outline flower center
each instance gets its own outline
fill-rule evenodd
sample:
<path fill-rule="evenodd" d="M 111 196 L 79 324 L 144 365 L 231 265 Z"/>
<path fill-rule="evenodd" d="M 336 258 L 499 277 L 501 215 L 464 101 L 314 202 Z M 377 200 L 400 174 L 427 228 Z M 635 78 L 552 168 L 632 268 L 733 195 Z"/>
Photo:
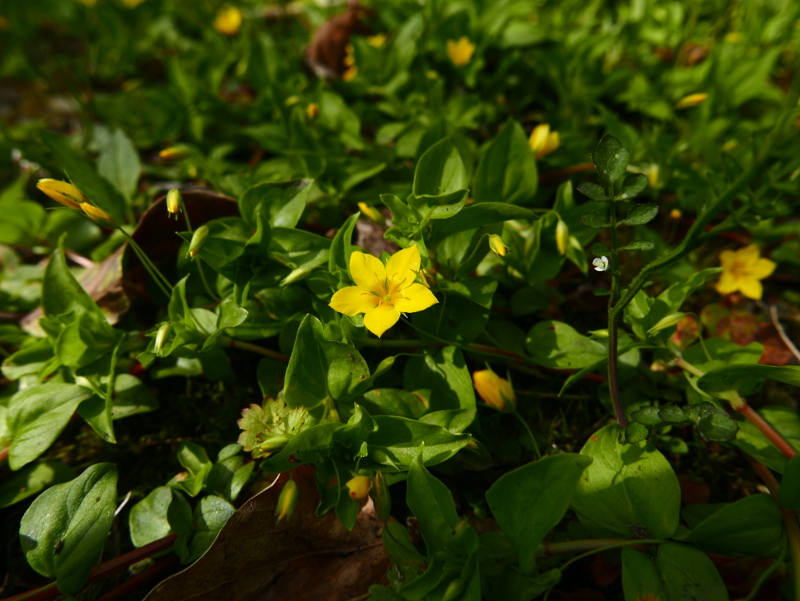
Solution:
<path fill-rule="evenodd" d="M 388 294 L 383 297 L 383 302 L 390 303 L 392 302 L 392 296 Z"/>

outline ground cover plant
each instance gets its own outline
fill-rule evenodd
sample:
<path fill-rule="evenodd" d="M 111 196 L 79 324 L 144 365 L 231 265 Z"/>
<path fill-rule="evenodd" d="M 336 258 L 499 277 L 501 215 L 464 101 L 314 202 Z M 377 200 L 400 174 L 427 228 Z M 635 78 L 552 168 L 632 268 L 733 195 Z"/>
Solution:
<path fill-rule="evenodd" d="M 236 0 L 41 0 L 0 4 L 0 461 L 3 599 L 227 599 L 515 601 L 796 599 L 800 588 L 800 417 L 798 413 L 800 309 L 800 78 L 800 5 L 794 2 L 465 0 L 353 2 Z"/>

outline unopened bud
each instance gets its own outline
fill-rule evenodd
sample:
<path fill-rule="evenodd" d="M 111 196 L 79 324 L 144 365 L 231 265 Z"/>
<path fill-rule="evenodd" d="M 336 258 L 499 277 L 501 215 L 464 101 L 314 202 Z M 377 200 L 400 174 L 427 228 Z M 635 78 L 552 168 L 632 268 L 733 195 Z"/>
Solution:
<path fill-rule="evenodd" d="M 529 138 L 529 146 L 537 158 L 541 158 L 554 151 L 560 146 L 560 134 L 556 131 L 551 131 L 549 124 L 539 124 L 532 132 Z"/>
<path fill-rule="evenodd" d="M 171 189 L 167 194 L 166 203 L 168 212 L 171 216 L 174 214 L 177 220 L 177 213 L 182 210 L 182 198 L 179 190 L 175 189 Z"/>
<path fill-rule="evenodd" d="M 189 256 L 194 257 L 200 251 L 207 241 L 209 234 L 209 229 L 207 225 L 204 225 L 196 229 L 191 240 L 189 250 Z"/>
<path fill-rule="evenodd" d="M 676 109 L 681 109 L 693 107 L 701 103 L 707 99 L 708 95 L 707 93 L 698 93 L 682 97 L 676 104 Z"/>
<path fill-rule="evenodd" d="M 319 112 L 319 106 L 315 103 L 310 103 L 307 107 L 306 112 L 308 119 L 312 120 L 318 116 Z"/>
<path fill-rule="evenodd" d="M 500 257 L 505 257 L 508 253 L 510 249 L 505 244 L 502 238 L 499 235 L 493 234 L 489 236 L 489 243 L 491 251 L 496 255 Z"/>
<path fill-rule="evenodd" d="M 371 495 L 373 499 L 377 515 L 383 520 L 387 520 L 391 512 L 391 500 L 385 476 L 382 471 L 377 471 L 373 478 Z"/>
<path fill-rule="evenodd" d="M 365 203 L 359 201 L 358 207 L 362 214 L 369 219 L 374 222 L 380 225 L 385 225 L 385 220 L 382 214 L 378 210 L 373 207 L 371 207 Z"/>
<path fill-rule="evenodd" d="M 664 329 L 668 328 L 679 323 L 685 317 L 685 313 L 677 312 L 666 316 L 660 320 L 652 327 L 647 332 L 649 336 L 653 335 Z"/>
<path fill-rule="evenodd" d="M 87 202 L 80 203 L 80 207 L 84 213 L 92 220 L 102 226 L 107 228 L 114 229 L 117 227 L 113 222 L 112 218 L 103 210 Z"/>
<path fill-rule="evenodd" d="M 232 36 L 237 35 L 242 23 L 242 14 L 240 10 L 234 6 L 224 6 L 217 14 L 214 21 L 214 28 L 219 32 L 225 35 Z"/>
<path fill-rule="evenodd" d="M 658 186 L 660 169 L 658 164 L 651 164 L 645 169 L 645 174 L 648 179 L 648 183 L 652 188 L 656 188 Z"/>
<path fill-rule="evenodd" d="M 171 329 L 170 323 L 166 323 L 159 328 L 156 336 L 155 347 L 156 352 L 160 355 L 160 353 L 163 349 L 166 343 L 170 333 Z"/>
<path fill-rule="evenodd" d="M 465 582 L 460 578 L 456 578 L 450 582 L 442 598 L 442 601 L 455 601 L 460 598 L 464 590 L 465 586 Z"/>
<path fill-rule="evenodd" d="M 346 483 L 350 496 L 353 500 L 360 501 L 366 498 L 370 491 L 372 486 L 372 482 L 369 476 L 357 475 L 351 479 Z"/>
<path fill-rule="evenodd" d="M 160 151 L 158 156 L 162 159 L 167 160 L 172 160 L 186 156 L 189 152 L 188 148 L 184 146 L 175 146 L 173 147 L 169 147 Z"/>
<path fill-rule="evenodd" d="M 473 379 L 474 386 L 480 396 L 487 404 L 505 412 L 511 411 L 514 407 L 516 400 L 513 390 L 509 381 L 500 377 L 490 369 L 473 372 Z"/>
<path fill-rule="evenodd" d="M 678 209 L 673 209 L 670 213 L 670 218 L 674 220 L 679 220 L 682 216 L 682 211 Z"/>
<path fill-rule="evenodd" d="M 37 188 L 54 200 L 72 209 L 79 209 L 81 203 L 89 201 L 80 191 L 80 190 L 71 183 L 53 179 L 46 178 L 38 180 Z"/>
<path fill-rule="evenodd" d="M 278 451 L 284 448 L 292 438 L 292 435 L 286 434 L 282 434 L 278 435 L 274 435 L 270 436 L 260 443 L 258 448 L 263 452 L 273 452 Z"/>
<path fill-rule="evenodd" d="M 277 521 L 289 518 L 293 513 L 299 497 L 299 492 L 296 482 L 291 478 L 284 486 L 279 497 L 275 514 L 277 517 Z"/>
<path fill-rule="evenodd" d="M 557 224 L 556 231 L 556 241 L 559 253 L 562 255 L 566 253 L 568 245 L 569 239 L 569 232 L 567 224 L 563 221 L 559 220 Z"/>

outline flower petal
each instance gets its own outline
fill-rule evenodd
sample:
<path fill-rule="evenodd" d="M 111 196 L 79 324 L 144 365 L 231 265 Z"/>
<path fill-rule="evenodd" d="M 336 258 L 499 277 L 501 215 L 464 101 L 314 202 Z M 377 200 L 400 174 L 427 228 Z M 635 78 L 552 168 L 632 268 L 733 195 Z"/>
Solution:
<path fill-rule="evenodd" d="M 400 316 L 400 312 L 390 304 L 383 303 L 378 306 L 365 313 L 364 322 L 365 327 L 376 336 L 381 337 L 384 332 L 396 324 Z"/>
<path fill-rule="evenodd" d="M 385 289 L 386 271 L 380 260 L 372 255 L 356 251 L 352 253 L 350 260 L 350 274 L 357 286 L 367 291 L 371 291 L 382 296 L 386 294 Z"/>
<path fill-rule="evenodd" d="M 776 263 L 766 258 L 760 258 L 755 263 L 748 271 L 748 275 L 759 280 L 769 277 L 774 271 L 776 267 Z"/>
<path fill-rule="evenodd" d="M 740 286 L 740 280 L 735 277 L 731 272 L 723 272 L 716 286 L 717 291 L 721 294 L 730 294 L 739 290 Z"/>
<path fill-rule="evenodd" d="M 735 251 L 730 250 L 723 250 L 719 256 L 722 269 L 731 269 L 735 261 L 737 256 Z"/>
<path fill-rule="evenodd" d="M 740 280 L 740 289 L 743 295 L 751 299 L 760 300 L 763 294 L 763 288 L 761 282 L 754 278 L 748 278 Z"/>
<path fill-rule="evenodd" d="M 420 255 L 418 247 L 416 244 L 406 249 L 401 250 L 391 256 L 386 265 L 386 272 L 390 290 L 398 290 L 412 283 L 420 269 Z"/>
<path fill-rule="evenodd" d="M 421 311 L 428 308 L 434 304 L 438 303 L 438 301 L 431 291 L 423 285 L 418 283 L 414 283 L 400 291 L 397 295 L 393 297 L 392 302 L 397 310 L 403 313 L 408 313 Z"/>
<path fill-rule="evenodd" d="M 354 286 L 350 286 L 337 291 L 333 296 L 329 305 L 335 310 L 349 316 L 354 316 L 360 313 L 364 313 L 375 308 L 380 301 L 379 297 L 361 288 Z"/>
<path fill-rule="evenodd" d="M 758 246 L 754 244 L 751 244 L 737 251 L 737 260 L 745 265 L 749 266 L 755 263 L 760 258 L 760 250 Z"/>

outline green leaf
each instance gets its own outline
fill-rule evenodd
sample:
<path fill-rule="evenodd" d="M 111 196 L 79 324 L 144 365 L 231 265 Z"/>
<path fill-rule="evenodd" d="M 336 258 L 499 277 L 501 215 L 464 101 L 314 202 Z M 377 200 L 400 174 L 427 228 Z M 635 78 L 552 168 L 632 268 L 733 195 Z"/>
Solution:
<path fill-rule="evenodd" d="M 413 419 L 418 419 L 426 412 L 427 408 L 419 396 L 405 390 L 393 389 L 374 389 L 365 393 L 359 401 L 372 416 L 391 415 Z"/>
<path fill-rule="evenodd" d="M 738 364 L 718 368 L 709 371 L 697 381 L 699 387 L 711 394 L 718 394 L 733 389 L 743 396 L 751 394 L 761 387 L 765 379 L 776 381 L 798 387 L 800 383 L 800 366 L 774 366 L 755 364 Z"/>
<path fill-rule="evenodd" d="M 439 480 L 432 476 L 417 456 L 410 466 L 408 476 L 407 505 L 419 522 L 420 530 L 430 556 L 437 552 L 444 552 L 446 543 L 453 536 L 455 528 L 459 521 L 452 495 L 448 488 Z"/>
<path fill-rule="evenodd" d="M 174 497 L 179 497 L 181 493 L 167 486 L 160 486 L 151 491 L 147 496 L 131 508 L 128 521 L 131 538 L 133 545 L 138 548 L 165 537 L 172 532 L 168 517 L 168 513 Z"/>
<path fill-rule="evenodd" d="M 237 455 L 221 459 L 213 465 L 208 477 L 207 484 L 208 489 L 213 492 L 218 494 L 231 503 L 235 500 L 250 477 L 255 466 L 255 462 L 244 464 L 242 455 Z M 239 449 L 239 445 L 232 445 Z"/>
<path fill-rule="evenodd" d="M 601 185 L 588 181 L 583 181 L 577 188 L 577 190 L 594 201 L 608 201 L 610 199 L 605 189 Z"/>
<path fill-rule="evenodd" d="M 625 601 L 669 601 L 660 573 L 654 561 L 648 554 L 642 553 L 628 547 L 622 547 L 622 583 Z"/>
<path fill-rule="evenodd" d="M 72 384 L 53 382 L 48 382 L 27 387 L 12 396 L 9 402 L 7 418 L 10 430 L 13 434 L 13 439 L 9 448 L 9 465 L 12 470 L 17 470 L 38 457 L 53 443 L 67 424 L 81 402 L 92 396 L 93 392 L 86 388 Z"/>
<path fill-rule="evenodd" d="M 527 137 L 521 125 L 515 120 L 509 119 L 494 138 L 488 144 L 481 157 L 475 176 L 474 197 L 477 203 L 491 202 L 496 203 L 524 203 L 533 199 L 537 191 L 538 183 L 537 163 L 528 143 Z"/>
<path fill-rule="evenodd" d="M 649 431 L 647 427 L 637 422 L 631 422 L 625 429 L 625 440 L 627 444 L 635 444 L 643 441 L 649 436 Z"/>
<path fill-rule="evenodd" d="M 387 466 L 400 471 L 408 468 L 420 453 L 422 462 L 429 467 L 446 461 L 470 443 L 471 435 L 455 433 L 438 425 L 395 416 L 375 416 L 374 421 L 376 428 L 367 438 L 368 448 L 368 458 L 378 466 Z M 420 452 L 419 447 L 422 442 L 426 444 Z"/>
<path fill-rule="evenodd" d="M 131 199 L 136 192 L 138 182 L 142 171 L 142 167 L 139 155 L 131 141 L 121 129 L 115 129 L 109 136 L 106 144 L 99 154 L 97 161 L 97 166 L 99 174 L 113 184 L 118 191 L 127 199 Z"/>
<path fill-rule="evenodd" d="M 201 491 L 204 485 L 213 465 L 203 447 L 191 441 L 182 441 L 177 452 L 178 460 L 188 473 L 187 477 L 181 480 L 173 479 L 170 484 L 194 497 Z"/>
<path fill-rule="evenodd" d="M 724 583 L 712 561 L 706 554 L 690 546 L 676 543 L 666 543 L 659 546 L 656 564 L 666 588 L 668 597 L 672 601 L 688 599 L 701 599 L 705 601 L 728 601 L 729 597 Z"/>
<path fill-rule="evenodd" d="M 581 451 L 581 455 L 592 457 L 594 461 L 584 472 L 573 499 L 573 506 L 582 524 L 596 537 L 670 538 L 678 528 L 680 505 L 680 486 L 671 465 L 652 444 L 643 442 L 626 446 L 619 442 L 620 428 L 616 425 L 608 425 L 592 435 Z"/>
<path fill-rule="evenodd" d="M 783 527 L 782 514 L 778 506 L 769 494 L 754 494 L 726 505 L 713 513 L 694 527 L 690 532 L 676 536 L 676 539 L 693 544 L 706 551 L 726 555 L 741 554 L 753 557 L 777 557 L 781 550 Z"/>
<path fill-rule="evenodd" d="M 484 202 L 467 206 L 453 217 L 444 221 L 435 221 L 431 236 L 432 240 L 440 240 L 456 233 L 510 220 L 524 219 L 529 220 L 535 220 L 539 218 L 539 214 L 523 207 L 495 202 Z"/>
<path fill-rule="evenodd" d="M 580 214 L 579 220 L 582 224 L 594 229 L 601 229 L 611 226 L 606 216 L 602 216 L 593 210 L 589 213 Z"/>
<path fill-rule="evenodd" d="M 662 422 L 673 424 L 680 424 L 686 422 L 687 418 L 682 409 L 676 405 L 670 404 L 666 404 L 661 407 L 658 412 L 658 416 Z"/>
<path fill-rule="evenodd" d="M 645 251 L 652 250 L 655 246 L 654 242 L 646 241 L 642 241 L 636 240 L 619 249 L 621 251 Z"/>
<path fill-rule="evenodd" d="M 420 158 L 415 169 L 413 188 L 413 195 L 418 196 L 426 195 L 433 196 L 439 196 L 466 189 L 469 185 L 467 172 L 460 154 L 457 149 L 449 139 L 443 139 L 429 148 Z"/>
<path fill-rule="evenodd" d="M 352 235 L 359 217 L 361 213 L 355 213 L 349 217 L 335 235 L 331 244 L 328 266 L 329 273 L 336 275 L 339 274 L 341 278 L 349 273 L 349 266 L 350 258 L 355 248 L 352 242 Z"/>
<path fill-rule="evenodd" d="M 112 217 L 115 222 L 122 223 L 126 212 L 126 203 L 124 198 L 110 182 L 96 173 L 91 164 L 83 157 L 73 150 L 68 139 L 50 132 L 41 132 L 43 142 L 52 152 L 72 183 L 77 186 L 86 197 Z"/>
<path fill-rule="evenodd" d="M 656 426 L 661 423 L 661 419 L 659 415 L 659 408 L 648 406 L 635 411 L 631 415 L 631 419 L 645 426 Z"/>
<path fill-rule="evenodd" d="M 636 205 L 630 208 L 625 219 L 619 222 L 619 225 L 643 225 L 655 218 L 658 212 L 658 207 L 656 204 L 648 203 Z"/>
<path fill-rule="evenodd" d="M 629 149 L 623 148 L 621 142 L 616 138 L 605 134 L 592 154 L 592 160 L 597 170 L 599 176 L 608 184 L 614 183 L 625 174 L 628 165 L 631 157 L 631 153 Z"/>
<path fill-rule="evenodd" d="M 591 245 L 590 252 L 596 257 L 608 256 L 610 252 L 606 245 L 600 242 L 598 242 Z"/>
<path fill-rule="evenodd" d="M 443 280 L 438 284 L 444 292 L 457 294 L 487 309 L 491 309 L 492 300 L 498 286 L 498 282 L 495 278 L 484 276 L 474 276 L 466 279 L 457 281 L 447 280 Z"/>
<path fill-rule="evenodd" d="M 93 314 L 105 320 L 104 316 L 97 305 L 72 274 L 68 268 L 64 254 L 62 238 L 57 249 L 53 251 L 46 267 L 42 283 L 42 306 L 45 316 L 53 317 L 69 313 L 79 316 L 85 314 Z"/>
<path fill-rule="evenodd" d="M 306 206 L 314 180 L 310 179 L 301 179 L 278 183 L 265 183 L 254 186 L 245 191 L 239 201 L 239 206 L 242 217 L 249 227 L 257 226 L 256 214 L 260 213 L 269 223 L 273 227 L 281 227 L 294 228 L 299 221 Z"/>
<path fill-rule="evenodd" d="M 188 545 L 189 557 L 182 562 L 188 563 L 200 557 L 211 545 L 219 532 L 228 520 L 236 511 L 235 507 L 221 497 L 214 495 L 209 495 L 201 499 L 193 514 L 194 533 Z"/>
<path fill-rule="evenodd" d="M 527 573 L 533 569 L 538 546 L 549 532 L 560 522 L 570 505 L 571 499 L 583 471 L 592 463 L 592 459 L 581 455 L 564 453 L 545 457 L 540 461 L 526 465 L 504 475 L 493 484 L 486 494 L 486 498 L 494 517 L 503 531 L 515 544 L 518 550 L 522 570 Z"/>
<path fill-rule="evenodd" d="M 792 511 L 800 510 L 800 455 L 796 455 L 786 462 L 780 484 L 778 499 L 782 508 Z"/>
<path fill-rule="evenodd" d="M 75 477 L 75 470 L 60 461 L 43 461 L 26 467 L 4 480 L 0 488 L 0 507 L 8 507 L 40 492 L 45 488 L 71 480 Z"/>
<path fill-rule="evenodd" d="M 710 411 L 701 416 L 697 423 L 698 432 L 704 437 L 714 441 L 730 441 L 736 438 L 739 428 L 738 423 L 732 419 L 728 414 L 720 410 L 715 411 Z"/>
<path fill-rule="evenodd" d="M 617 201 L 630 200 L 636 197 L 643 190 L 648 186 L 648 178 L 642 174 L 637 173 L 635 174 L 628 174 L 623 181 L 621 193 L 615 196 L 614 200 Z"/>
<path fill-rule="evenodd" d="M 739 431 L 733 444 L 755 458 L 760 462 L 777 472 L 782 473 L 787 462 L 786 458 L 764 434 L 749 421 L 742 418 L 738 420 L 739 426 Z M 757 411 L 795 450 L 800 451 L 800 417 L 793 408 L 782 406 L 767 406 Z"/>
<path fill-rule="evenodd" d="M 421 216 L 423 226 L 430 219 L 436 220 L 447 219 L 451 218 L 464 208 L 469 191 L 465 189 L 437 196 L 428 195 L 412 196 L 409 197 L 409 205 Z"/>
<path fill-rule="evenodd" d="M 35 500 L 23 516 L 20 526 L 20 541 L 27 560 L 31 567 L 44 576 L 57 578 L 59 592 L 66 594 L 76 593 L 85 583 L 91 569 L 99 559 L 113 520 L 116 497 L 117 471 L 114 465 L 107 463 L 92 465 L 72 482 L 54 486 L 43 493 Z"/>
<path fill-rule="evenodd" d="M 545 321 L 536 324 L 529 332 L 526 338 L 526 347 L 532 362 L 545 367 L 560 369 L 579 369 L 593 364 L 607 358 L 607 347 L 600 342 L 582 335 L 566 323 L 554 321 Z"/>

